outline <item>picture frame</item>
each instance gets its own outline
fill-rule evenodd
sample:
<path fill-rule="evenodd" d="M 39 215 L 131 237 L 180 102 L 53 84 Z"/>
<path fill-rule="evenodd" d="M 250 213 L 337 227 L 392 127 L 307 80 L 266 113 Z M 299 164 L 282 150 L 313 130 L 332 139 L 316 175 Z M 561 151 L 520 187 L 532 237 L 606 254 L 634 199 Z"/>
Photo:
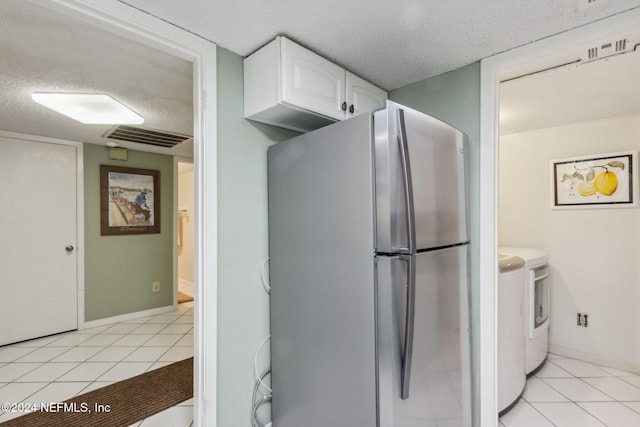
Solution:
<path fill-rule="evenodd" d="M 101 235 L 120 235 L 160 233 L 161 216 L 160 201 L 160 171 L 156 170 L 108 165 L 100 165 L 100 211 Z"/>
<path fill-rule="evenodd" d="M 638 207 L 637 155 L 636 151 L 621 152 L 577 157 L 550 161 L 551 209 L 610 208 Z"/>

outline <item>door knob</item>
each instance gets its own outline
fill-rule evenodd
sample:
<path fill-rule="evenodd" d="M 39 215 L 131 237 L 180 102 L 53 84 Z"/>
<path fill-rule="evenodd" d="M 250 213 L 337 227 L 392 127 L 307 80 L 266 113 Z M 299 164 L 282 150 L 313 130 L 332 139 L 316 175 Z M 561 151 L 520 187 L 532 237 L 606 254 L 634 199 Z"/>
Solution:
<path fill-rule="evenodd" d="M 72 252 L 74 250 L 74 246 L 70 245 L 69 245 L 65 247 L 65 250 L 68 252 Z"/>

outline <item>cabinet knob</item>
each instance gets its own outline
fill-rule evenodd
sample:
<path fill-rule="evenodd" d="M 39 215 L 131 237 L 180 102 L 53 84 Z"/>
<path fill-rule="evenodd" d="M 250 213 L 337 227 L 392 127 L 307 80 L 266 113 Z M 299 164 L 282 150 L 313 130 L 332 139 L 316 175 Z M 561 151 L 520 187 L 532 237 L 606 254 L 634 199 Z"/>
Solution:
<path fill-rule="evenodd" d="M 354 106 L 353 104 L 349 107 L 349 111 L 352 115 L 354 113 L 355 109 L 354 110 Z"/>
<path fill-rule="evenodd" d="M 347 103 L 345 102 L 343 102 L 341 107 L 343 111 L 346 111 L 347 109 Z"/>

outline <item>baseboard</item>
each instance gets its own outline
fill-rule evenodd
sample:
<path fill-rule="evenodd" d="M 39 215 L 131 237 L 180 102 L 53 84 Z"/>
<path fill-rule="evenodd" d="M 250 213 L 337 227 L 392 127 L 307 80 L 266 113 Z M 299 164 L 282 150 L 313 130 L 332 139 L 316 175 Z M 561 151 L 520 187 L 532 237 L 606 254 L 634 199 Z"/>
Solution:
<path fill-rule="evenodd" d="M 87 322 L 78 329 L 86 329 L 106 325 L 120 322 L 127 321 L 149 316 L 161 314 L 175 310 L 177 308 L 173 305 L 168 305 L 170 306 L 166 306 L 147 310 L 120 315 L 107 318 L 99 319 Z"/>
<path fill-rule="evenodd" d="M 638 374 L 640 374 L 640 363 L 615 359 L 601 355 L 596 354 L 562 346 L 556 345 L 549 343 L 549 353 L 572 358 L 611 368 L 627 371 Z"/>

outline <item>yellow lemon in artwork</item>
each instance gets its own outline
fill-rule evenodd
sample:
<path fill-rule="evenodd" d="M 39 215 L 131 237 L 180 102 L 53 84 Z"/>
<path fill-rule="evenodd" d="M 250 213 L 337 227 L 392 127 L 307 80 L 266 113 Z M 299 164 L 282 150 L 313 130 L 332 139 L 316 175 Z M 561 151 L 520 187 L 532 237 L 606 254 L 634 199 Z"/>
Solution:
<path fill-rule="evenodd" d="M 577 187 L 578 193 L 582 196 L 591 196 L 595 194 L 597 190 L 596 189 L 595 184 L 593 180 L 589 181 L 582 181 Z"/>
<path fill-rule="evenodd" d="M 609 196 L 615 192 L 617 188 L 618 184 L 618 179 L 615 173 L 606 171 L 597 175 L 594 181 L 594 185 L 596 190 L 601 194 Z"/>

